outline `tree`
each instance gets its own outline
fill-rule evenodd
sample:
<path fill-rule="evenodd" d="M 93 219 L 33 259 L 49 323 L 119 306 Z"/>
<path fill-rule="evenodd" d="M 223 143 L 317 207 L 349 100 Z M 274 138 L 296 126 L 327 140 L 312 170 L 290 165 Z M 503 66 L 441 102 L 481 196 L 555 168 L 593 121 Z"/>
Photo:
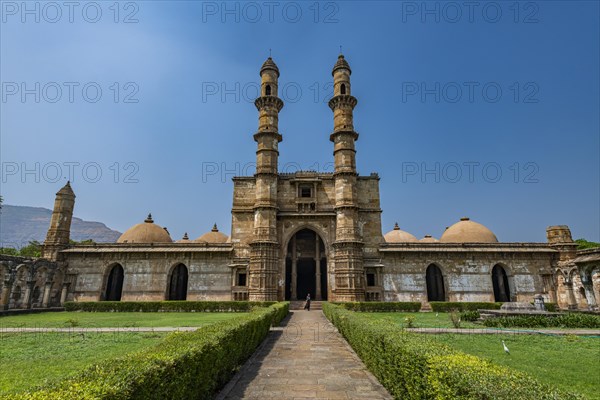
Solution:
<path fill-rule="evenodd" d="M 574 241 L 578 244 L 578 248 L 579 250 L 584 249 L 596 248 L 600 247 L 600 243 L 592 242 L 588 241 L 585 239 L 583 238 L 581 238 Z"/>
<path fill-rule="evenodd" d="M 23 247 L 19 250 L 19 255 L 23 257 L 41 257 L 41 244 L 37 241 L 30 241 L 28 245 Z"/>

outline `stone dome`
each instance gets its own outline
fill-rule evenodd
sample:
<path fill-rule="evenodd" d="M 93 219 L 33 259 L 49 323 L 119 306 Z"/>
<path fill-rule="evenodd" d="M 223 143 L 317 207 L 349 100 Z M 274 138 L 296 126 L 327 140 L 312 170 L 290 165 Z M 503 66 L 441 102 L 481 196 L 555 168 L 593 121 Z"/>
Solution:
<path fill-rule="evenodd" d="M 483 225 L 473 221 L 465 217 L 458 222 L 447 228 L 441 237 L 439 242 L 452 243 L 497 243 L 498 239 L 493 232 Z"/>
<path fill-rule="evenodd" d="M 351 70 L 349 65 L 342 54 L 338 55 L 338 59 L 335 64 L 332 71 L 332 75 L 334 75 L 336 70 L 340 69 L 344 69 L 348 70 L 349 74 L 351 74 Z"/>
<path fill-rule="evenodd" d="M 215 223 L 211 231 L 204 234 L 194 240 L 194 242 L 203 243 L 226 243 L 228 240 L 228 236 L 220 232 L 219 231 Z"/>
<path fill-rule="evenodd" d="M 420 239 L 419 242 L 428 243 L 435 243 L 439 242 L 439 240 L 435 238 L 430 235 L 425 235 L 424 238 Z"/>
<path fill-rule="evenodd" d="M 117 243 L 169 243 L 173 242 L 166 228 L 161 227 L 155 224 L 150 213 L 144 223 L 138 224 L 130 228 L 117 239 Z"/>
<path fill-rule="evenodd" d="M 393 230 L 385 234 L 384 238 L 387 243 L 397 243 L 414 242 L 418 242 L 418 239 L 413 235 L 407 232 L 400 229 L 397 223 L 396 223 Z"/>
<path fill-rule="evenodd" d="M 190 240 L 187 232 L 185 232 L 181 240 L 176 241 L 176 243 L 191 243 L 192 241 Z"/>
<path fill-rule="evenodd" d="M 263 64 L 260 70 L 260 74 L 262 77 L 263 72 L 267 70 L 271 70 L 275 72 L 278 78 L 280 75 L 279 70 L 277 66 L 271 57 L 268 57 L 268 58 Z"/>

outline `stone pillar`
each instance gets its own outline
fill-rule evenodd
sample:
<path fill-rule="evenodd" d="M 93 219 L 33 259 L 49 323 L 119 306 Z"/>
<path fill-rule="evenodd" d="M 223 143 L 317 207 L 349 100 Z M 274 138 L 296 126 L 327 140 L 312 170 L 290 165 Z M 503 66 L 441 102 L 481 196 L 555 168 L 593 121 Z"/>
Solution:
<path fill-rule="evenodd" d="M 292 239 L 292 258 L 291 293 L 291 300 L 297 300 L 297 255 L 296 242 L 296 238 L 295 235 Z"/>
<path fill-rule="evenodd" d="M 9 306 L 10 299 L 10 295 L 12 291 L 13 282 L 10 280 L 5 280 L 3 283 L 2 294 L 1 292 L 0 303 L 0 310 L 7 310 Z"/>
<path fill-rule="evenodd" d="M 598 310 L 598 306 L 594 291 L 592 278 L 591 275 L 586 275 L 585 273 L 581 273 L 580 276 L 585 292 L 589 310 Z"/>
<path fill-rule="evenodd" d="M 565 281 L 565 286 L 567 294 L 568 300 L 568 309 L 570 310 L 574 310 L 578 309 L 576 299 L 574 294 L 573 283 L 571 280 L 569 281 Z"/>
<path fill-rule="evenodd" d="M 319 237 L 317 233 L 316 238 L 315 263 L 316 269 L 316 287 L 315 300 L 319 300 L 318 301 L 322 300 L 321 285 L 321 273 L 320 252 Z"/>
<path fill-rule="evenodd" d="M 33 289 L 33 285 L 35 284 L 35 281 L 27 281 L 26 283 L 26 287 L 24 296 L 23 301 L 23 308 L 27 309 L 31 308 L 31 297 Z"/>
<path fill-rule="evenodd" d="M 60 305 L 60 306 L 64 306 L 65 301 L 66 302 L 68 294 L 68 289 L 70 285 L 70 283 L 66 282 L 68 283 L 63 283 L 61 292 Z"/>
<path fill-rule="evenodd" d="M 52 281 L 45 282 L 43 295 L 42 306 L 44 308 L 48 308 L 50 300 L 51 289 L 52 285 Z"/>

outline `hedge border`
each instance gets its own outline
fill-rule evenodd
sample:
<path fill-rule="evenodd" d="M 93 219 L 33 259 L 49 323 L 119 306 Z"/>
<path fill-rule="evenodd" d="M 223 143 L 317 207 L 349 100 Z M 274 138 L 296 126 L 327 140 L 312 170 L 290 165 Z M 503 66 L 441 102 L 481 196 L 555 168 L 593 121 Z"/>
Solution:
<path fill-rule="evenodd" d="M 420 302 L 351 302 L 339 303 L 333 303 L 351 311 L 366 312 L 419 312 L 422 305 Z"/>
<path fill-rule="evenodd" d="M 209 325 L 192 332 L 173 332 L 157 345 L 134 354 L 119 358 L 106 360 L 85 369 L 75 376 L 40 389 L 0 396 L 2 400 L 26 399 L 31 400 L 51 400 L 94 399 L 110 400 L 175 399 L 211 399 L 218 390 L 225 385 L 234 373 L 266 337 L 272 325 L 279 324 L 289 311 L 289 302 L 281 302 L 266 308 L 261 308 L 231 320 Z"/>
<path fill-rule="evenodd" d="M 365 315 L 347 310 L 340 306 L 325 302 L 322 309 L 327 317 L 344 337 L 367 367 L 396 399 L 432 399 L 441 400 L 464 399 L 527 400 L 563 400 L 586 399 L 581 395 L 569 392 L 541 383 L 528 374 L 495 364 L 477 357 L 460 352 L 427 336 L 408 332 L 389 322 L 378 320 L 374 321 Z"/>
<path fill-rule="evenodd" d="M 268 307 L 278 303 L 273 301 L 268 302 L 228 301 L 99 301 L 95 302 L 66 302 L 64 305 L 66 311 L 105 312 L 248 312 L 257 307 Z"/>

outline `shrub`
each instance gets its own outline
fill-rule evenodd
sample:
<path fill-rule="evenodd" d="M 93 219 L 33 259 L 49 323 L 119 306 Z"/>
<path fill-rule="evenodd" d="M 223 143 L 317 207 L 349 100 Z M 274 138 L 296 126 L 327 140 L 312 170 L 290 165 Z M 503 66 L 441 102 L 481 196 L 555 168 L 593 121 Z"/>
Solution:
<path fill-rule="evenodd" d="M 484 309 L 500 309 L 503 303 L 495 302 L 497 303 L 489 302 L 430 302 L 431 307 L 433 311 L 440 312 L 460 311 L 464 311 Z"/>
<path fill-rule="evenodd" d="M 461 327 L 461 316 L 458 312 L 454 311 L 453 311 L 451 312 L 450 313 L 450 319 L 455 329 L 456 327 L 457 329 Z"/>
<path fill-rule="evenodd" d="M 564 328 L 600 328 L 600 316 L 580 313 L 566 313 L 556 316 L 534 315 L 512 316 L 489 318 L 483 321 L 483 324 L 488 327 L 512 328 L 512 327 L 535 328 L 557 327 Z"/>
<path fill-rule="evenodd" d="M 266 336 L 272 323 L 277 323 L 287 314 L 289 303 L 279 303 L 267 308 L 263 308 L 231 320 L 207 326 L 192 332 L 175 332 L 169 335 L 159 344 L 153 347 L 123 358 L 106 360 L 97 365 L 88 368 L 75 376 L 41 389 L 9 395 L 0 396 L 0 399 L 60 400 L 83 399 L 104 399 L 108 400 L 143 399 L 210 399 L 218 389 L 226 383 L 235 371 L 254 351 Z"/>
<path fill-rule="evenodd" d="M 569 393 L 541 383 L 525 373 L 519 372 L 506 367 L 498 366 L 474 356 L 464 354 L 449 347 L 428 336 L 407 332 L 384 321 L 374 321 L 366 316 L 346 310 L 334 304 L 324 303 L 323 308 L 326 315 L 353 348 L 369 369 L 396 399 L 437 399 L 441 400 L 462 399 L 535 400 L 584 399 L 580 395 Z"/>
<path fill-rule="evenodd" d="M 469 311 L 464 311 L 460 313 L 460 319 L 464 321 L 468 321 L 473 322 L 477 321 L 480 317 L 480 315 L 479 311 L 473 310 L 467 310 Z"/>
<path fill-rule="evenodd" d="M 363 312 L 418 312 L 421 308 L 421 302 L 348 302 L 346 303 L 333 303 L 343 307 L 348 310 Z"/>
<path fill-rule="evenodd" d="M 108 312 L 246 312 L 250 311 L 255 307 L 269 307 L 277 302 L 259 302 L 237 301 L 142 301 L 139 302 L 129 301 L 99 301 L 97 302 L 66 302 L 64 306 L 66 311 Z"/>

